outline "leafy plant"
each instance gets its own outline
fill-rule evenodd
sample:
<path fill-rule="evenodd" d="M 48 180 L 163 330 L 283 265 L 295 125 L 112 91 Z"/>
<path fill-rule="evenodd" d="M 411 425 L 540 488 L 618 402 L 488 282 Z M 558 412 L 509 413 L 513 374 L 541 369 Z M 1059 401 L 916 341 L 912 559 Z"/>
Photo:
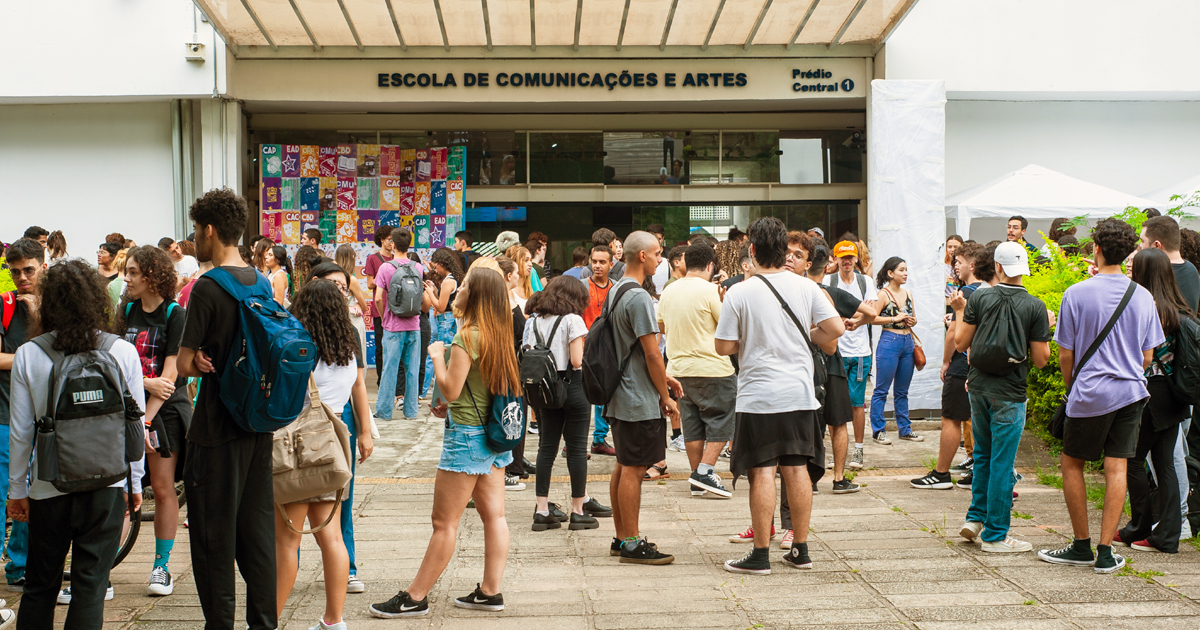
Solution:
<path fill-rule="evenodd" d="M 1013 510 L 1012 512 L 1012 516 L 1019 519 L 1028 520 L 1032 519 L 1032 515 Z"/>

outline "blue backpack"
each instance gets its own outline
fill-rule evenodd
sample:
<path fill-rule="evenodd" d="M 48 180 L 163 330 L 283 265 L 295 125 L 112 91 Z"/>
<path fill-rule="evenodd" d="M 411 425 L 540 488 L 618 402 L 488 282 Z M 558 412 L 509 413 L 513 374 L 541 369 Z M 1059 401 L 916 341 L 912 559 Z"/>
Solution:
<path fill-rule="evenodd" d="M 274 300 L 270 283 L 260 273 L 256 285 L 246 287 L 228 271 L 218 267 L 205 274 L 237 300 L 241 336 L 233 340 L 226 363 L 218 372 L 222 400 L 239 427 L 250 432 L 271 433 L 292 423 L 302 410 L 310 376 L 317 363 L 317 350 L 309 334 L 293 316 Z"/>

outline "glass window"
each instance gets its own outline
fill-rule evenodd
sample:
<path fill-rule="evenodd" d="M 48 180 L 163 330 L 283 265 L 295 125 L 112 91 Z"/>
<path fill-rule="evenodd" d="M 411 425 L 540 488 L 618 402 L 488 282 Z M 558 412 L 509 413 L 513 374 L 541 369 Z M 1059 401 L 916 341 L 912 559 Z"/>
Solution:
<path fill-rule="evenodd" d="M 683 183 L 693 184 L 718 183 L 720 136 L 719 132 L 694 131 L 685 133 L 683 152 L 684 156 L 684 162 Z"/>
<path fill-rule="evenodd" d="M 578 133 L 543 133 L 533 132 L 529 134 L 530 183 L 602 183 L 608 180 L 604 163 L 604 134 L 600 132 Z"/>
<path fill-rule="evenodd" d="M 861 131 L 851 130 L 830 131 L 780 131 L 780 184 L 862 183 L 863 179 L 863 167 L 865 152 L 865 136 Z"/>
<path fill-rule="evenodd" d="M 765 131 L 763 132 L 723 132 L 721 142 L 722 163 L 721 168 L 721 182 L 726 183 L 778 183 L 780 174 L 779 147 L 779 131 Z"/>
<path fill-rule="evenodd" d="M 605 180 L 608 184 L 639 185 L 679 185 L 684 178 L 684 149 L 687 133 L 683 131 L 663 132 L 604 132 L 604 162 L 606 170 L 612 168 L 612 181 Z"/>

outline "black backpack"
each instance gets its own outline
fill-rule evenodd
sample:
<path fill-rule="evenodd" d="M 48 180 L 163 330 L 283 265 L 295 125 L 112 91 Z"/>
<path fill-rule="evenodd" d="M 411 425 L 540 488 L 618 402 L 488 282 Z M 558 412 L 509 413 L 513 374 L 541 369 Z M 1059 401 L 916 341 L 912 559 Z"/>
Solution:
<path fill-rule="evenodd" d="M 988 316 L 982 319 L 978 325 L 970 347 L 969 365 L 986 373 L 1001 376 L 1012 373 L 1026 361 L 1028 352 L 1027 330 L 1019 321 L 1013 296 L 996 287 L 989 291 L 1001 291 L 999 300 Z"/>
<path fill-rule="evenodd" d="M 560 314 L 554 322 L 548 338 L 543 340 L 537 325 L 537 320 L 530 320 L 537 343 L 531 348 L 524 351 L 519 364 L 520 378 L 523 384 L 526 401 L 533 407 L 541 409 L 559 409 L 565 404 L 567 396 L 566 382 L 560 377 L 555 363 L 553 354 L 549 347 L 563 318 Z"/>
<path fill-rule="evenodd" d="M 1191 405 L 1200 404 L 1200 321 L 1181 313 L 1179 319 L 1180 326 L 1175 339 L 1172 364 L 1173 372 L 1168 381 L 1173 397 L 1182 404 Z"/>
<path fill-rule="evenodd" d="M 610 313 L 624 294 L 639 285 L 635 283 L 625 283 L 617 289 L 610 302 L 593 323 L 586 338 L 582 366 L 583 387 L 588 402 L 594 405 L 603 406 L 607 405 L 617 389 L 630 357 L 623 362 L 618 361 L 615 332 L 609 318 Z M 637 348 L 635 343 L 630 354 Z"/>

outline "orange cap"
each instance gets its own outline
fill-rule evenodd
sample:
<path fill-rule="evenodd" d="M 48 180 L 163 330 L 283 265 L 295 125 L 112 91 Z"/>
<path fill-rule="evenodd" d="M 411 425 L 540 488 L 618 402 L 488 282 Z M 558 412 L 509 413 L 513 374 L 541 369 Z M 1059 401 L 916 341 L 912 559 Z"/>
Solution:
<path fill-rule="evenodd" d="M 851 241 L 845 240 L 836 244 L 834 248 L 834 256 L 838 258 L 845 256 L 857 256 L 857 245 Z"/>

